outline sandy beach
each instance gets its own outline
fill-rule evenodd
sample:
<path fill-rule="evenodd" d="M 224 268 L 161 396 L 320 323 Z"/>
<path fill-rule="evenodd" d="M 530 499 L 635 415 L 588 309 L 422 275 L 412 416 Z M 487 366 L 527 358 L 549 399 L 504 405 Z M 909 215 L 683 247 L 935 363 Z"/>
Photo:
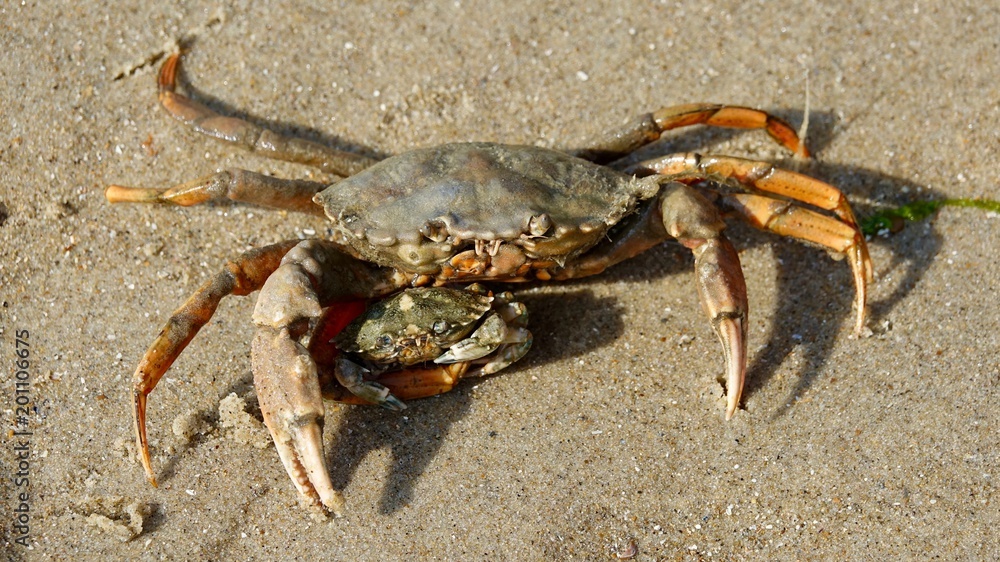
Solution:
<path fill-rule="evenodd" d="M 452 393 L 410 403 L 403 413 L 328 403 L 324 438 L 331 475 L 348 502 L 346 517 L 319 522 L 303 509 L 260 420 L 250 373 L 253 297 L 227 299 L 150 397 L 149 428 L 159 489 L 147 484 L 132 441 L 131 378 L 136 364 L 173 309 L 229 259 L 250 247 L 326 233 L 323 219 L 236 205 L 177 207 L 108 204 L 102 192 L 110 184 L 165 188 L 227 167 L 326 182 L 331 178 L 304 166 L 271 161 L 199 135 L 169 118 L 157 102 L 156 73 L 165 56 L 184 46 L 181 88 L 209 107 L 277 131 L 378 157 L 452 141 L 493 141 L 570 149 L 645 112 L 680 103 L 714 102 L 763 108 L 801 127 L 808 102 L 808 143 L 815 157 L 800 170 L 841 188 L 861 218 L 904 202 L 960 198 L 1000 198 L 1000 11 L 986 3 L 635 2 L 343 2 L 258 3 L 193 1 L 106 8 L 93 2 L 0 4 L 0 348 L 2 556 L 10 560 L 594 560 L 624 558 L 639 560 L 983 560 L 999 558 L 1000 320 L 997 311 L 1000 216 L 980 209 L 948 207 L 869 243 L 876 276 L 870 292 L 870 337 L 854 338 L 851 269 L 824 251 L 734 223 L 727 232 L 739 252 L 750 292 L 749 371 L 742 409 L 725 421 L 720 346 L 698 303 L 689 251 L 666 243 L 593 279 L 513 289 L 530 310 L 534 347 L 525 359 L 494 377 L 465 382 Z M 697 127 L 670 133 L 638 156 L 698 151 L 795 164 L 765 133 Z"/>

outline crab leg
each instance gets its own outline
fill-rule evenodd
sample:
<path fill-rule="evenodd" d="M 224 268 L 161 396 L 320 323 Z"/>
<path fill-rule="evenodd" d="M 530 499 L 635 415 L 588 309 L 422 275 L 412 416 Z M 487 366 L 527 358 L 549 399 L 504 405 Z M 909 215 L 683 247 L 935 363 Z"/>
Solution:
<path fill-rule="evenodd" d="M 157 483 L 152 469 L 146 427 L 146 407 L 147 397 L 153 390 L 160 379 L 200 329 L 212 316 L 222 298 L 229 295 L 246 295 L 260 288 L 268 277 L 274 272 L 283 256 L 300 241 L 292 240 L 248 251 L 225 265 L 221 271 L 202 285 L 185 303 L 174 312 L 139 362 L 133 378 L 134 425 L 141 461 L 149 481 L 155 487 Z"/>
<path fill-rule="evenodd" d="M 641 116 L 621 129 L 601 136 L 589 144 L 588 148 L 573 152 L 576 156 L 598 163 L 606 163 L 620 158 L 656 140 L 665 132 L 677 128 L 699 124 L 717 127 L 752 129 L 764 129 L 774 140 L 802 158 L 809 158 L 808 149 L 788 123 L 777 117 L 760 110 L 746 107 L 701 103 L 667 107 Z"/>
<path fill-rule="evenodd" d="M 179 65 L 180 54 L 172 54 L 164 63 L 159 74 L 158 83 L 160 92 L 159 99 L 164 108 L 175 118 L 199 132 L 275 159 L 313 166 L 325 172 L 346 176 L 352 175 L 374 164 L 377 160 L 369 157 L 334 149 L 311 141 L 282 135 L 240 119 L 221 115 L 206 106 L 176 92 L 176 77 Z"/>
<path fill-rule="evenodd" d="M 769 163 L 722 156 L 703 156 L 693 153 L 671 155 L 637 164 L 629 169 L 630 172 L 657 173 L 682 181 L 693 179 L 734 180 L 742 186 L 806 203 L 835 214 L 839 221 L 777 199 L 744 194 L 722 196 L 723 203 L 740 214 L 756 227 L 820 244 L 848 256 L 855 282 L 857 315 L 855 333 L 860 333 L 864 326 L 867 285 L 873 278 L 873 268 L 865 242 L 846 197 L 835 187 L 805 175 L 775 167 Z"/>
<path fill-rule="evenodd" d="M 641 162 L 629 168 L 626 173 L 645 171 L 668 176 L 681 181 L 690 177 L 705 179 L 734 180 L 743 186 L 797 200 L 832 212 L 853 228 L 857 223 L 848 201 L 842 192 L 833 186 L 809 176 L 777 167 L 770 163 L 726 156 L 702 155 L 695 153 L 681 153 Z"/>
<path fill-rule="evenodd" d="M 747 347 L 746 337 L 748 312 L 747 290 L 736 250 L 722 233 L 725 224 L 715 206 L 695 189 L 664 177 L 658 204 L 646 206 L 635 221 L 614 240 L 597 247 L 577 262 L 569 265 L 553 278 L 564 279 L 593 275 L 616 263 L 620 262 L 672 237 L 694 252 L 696 282 L 702 306 L 722 344 L 726 364 L 724 380 L 727 392 L 726 418 L 730 419 L 738 408 L 745 380 Z"/>
<path fill-rule="evenodd" d="M 440 366 L 423 368 L 410 368 L 384 373 L 375 380 L 387 388 L 391 394 L 401 400 L 410 400 L 428 397 L 448 392 L 465 376 L 469 369 L 469 361 Z M 342 403 L 358 405 L 372 403 L 352 393 L 339 384 L 321 385 L 322 394 L 324 398 Z M 332 379 L 333 375 L 325 372 L 329 370 L 320 366 L 320 379 Z"/>
<path fill-rule="evenodd" d="M 288 210 L 323 216 L 322 208 L 312 201 L 315 194 L 326 188 L 328 184 L 301 180 L 286 180 L 238 169 L 231 169 L 213 174 L 166 189 L 150 188 L 136 188 L 117 185 L 110 185 L 105 192 L 106 199 L 112 203 L 128 202 L 141 203 L 163 203 L 184 206 L 191 206 L 211 201 L 228 200 L 261 206 Z"/>
<path fill-rule="evenodd" d="M 714 206 L 695 190 L 683 184 L 672 182 L 663 186 L 660 197 L 660 210 L 667 233 L 693 252 L 695 257 L 695 272 L 700 300 L 723 347 L 726 367 L 725 376 L 727 395 L 726 420 L 731 419 L 739 405 L 745 380 L 747 353 L 748 304 L 746 284 L 736 250 L 722 233 L 725 225 Z"/>
<path fill-rule="evenodd" d="M 332 486 L 323 453 L 322 430 L 324 411 L 318 368 L 307 347 L 322 318 L 323 307 L 337 301 L 379 297 L 403 285 L 394 272 L 348 256 L 336 244 L 315 240 L 306 240 L 287 253 L 281 265 L 268 279 L 262 288 L 252 317 L 257 329 L 252 348 L 252 370 L 262 413 L 286 470 L 302 497 L 315 506 L 321 506 L 337 515 L 342 514 L 344 499 Z"/>
<path fill-rule="evenodd" d="M 857 228 L 816 212 L 794 205 L 787 201 L 752 194 L 731 194 L 720 197 L 723 206 L 739 214 L 752 226 L 778 234 L 812 242 L 821 245 L 841 254 L 846 254 L 852 269 L 856 291 L 855 307 L 857 312 L 854 332 L 859 335 L 864 327 L 867 292 L 867 284 L 871 278 L 871 267 L 863 237 Z"/>

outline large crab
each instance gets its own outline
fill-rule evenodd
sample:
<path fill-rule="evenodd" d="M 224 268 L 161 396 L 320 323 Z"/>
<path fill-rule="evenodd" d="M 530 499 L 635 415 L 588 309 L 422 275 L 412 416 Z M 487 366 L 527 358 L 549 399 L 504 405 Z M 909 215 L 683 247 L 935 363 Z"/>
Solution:
<path fill-rule="evenodd" d="M 275 178 L 241 170 L 224 171 L 165 190 L 111 186 L 105 191 L 108 201 L 155 202 L 186 205 L 224 199 L 327 216 L 335 235 L 332 239 L 293 240 L 253 250 L 234 259 L 176 310 L 141 360 L 133 377 L 135 428 L 144 468 L 154 484 L 145 427 L 146 396 L 226 295 L 261 291 L 252 318 L 258 329 L 252 347 L 252 369 L 263 415 L 286 469 L 304 499 L 340 515 L 344 499 L 332 486 L 325 462 L 321 432 L 324 411 L 317 364 L 308 347 L 326 309 L 336 310 L 345 301 L 382 298 L 408 288 L 480 281 L 510 282 L 564 280 L 596 274 L 663 241 L 675 239 L 693 252 L 699 298 L 724 348 L 727 420 L 738 409 L 746 371 L 747 295 L 737 252 L 723 234 L 723 214 L 739 217 L 758 228 L 814 243 L 848 257 L 856 290 L 856 332 L 864 327 L 867 284 L 873 276 L 866 245 L 844 194 L 824 182 L 763 163 L 722 156 L 675 154 L 626 166 L 620 159 L 671 129 L 695 124 L 766 130 L 777 142 L 803 158 L 809 153 L 790 125 L 762 111 L 741 107 L 701 104 L 670 107 L 649 114 L 571 154 L 537 147 L 482 143 L 460 143 L 416 150 L 380 161 L 275 133 L 240 119 L 223 116 L 175 91 L 179 54 L 164 63 L 158 79 L 161 105 L 175 118 L 198 131 L 273 158 L 310 165 L 345 178 L 330 185 Z M 391 405 L 390 393 L 368 392 L 364 398 Z M 405 379 L 410 370 L 394 372 Z"/>

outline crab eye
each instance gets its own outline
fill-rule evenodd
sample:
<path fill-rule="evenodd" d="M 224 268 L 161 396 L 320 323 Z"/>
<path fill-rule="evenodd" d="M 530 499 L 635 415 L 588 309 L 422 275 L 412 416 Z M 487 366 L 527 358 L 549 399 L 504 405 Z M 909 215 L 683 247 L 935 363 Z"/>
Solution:
<path fill-rule="evenodd" d="M 449 326 L 447 322 L 442 320 L 439 320 L 434 323 L 432 327 L 433 331 L 438 334 L 441 334 L 447 331 Z"/>
<path fill-rule="evenodd" d="M 387 335 L 383 335 L 378 338 L 378 344 L 382 347 L 390 347 L 393 343 L 391 337 Z"/>

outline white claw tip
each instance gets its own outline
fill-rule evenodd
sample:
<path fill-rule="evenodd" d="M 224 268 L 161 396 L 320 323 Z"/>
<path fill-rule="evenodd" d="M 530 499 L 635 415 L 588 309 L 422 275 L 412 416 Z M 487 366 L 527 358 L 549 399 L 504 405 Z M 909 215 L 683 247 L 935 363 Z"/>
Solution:
<path fill-rule="evenodd" d="M 727 404 L 725 417 L 726 421 L 732 420 L 739 408 L 739 402 L 741 393 L 739 390 L 736 392 L 729 391 L 727 394 Z"/>

